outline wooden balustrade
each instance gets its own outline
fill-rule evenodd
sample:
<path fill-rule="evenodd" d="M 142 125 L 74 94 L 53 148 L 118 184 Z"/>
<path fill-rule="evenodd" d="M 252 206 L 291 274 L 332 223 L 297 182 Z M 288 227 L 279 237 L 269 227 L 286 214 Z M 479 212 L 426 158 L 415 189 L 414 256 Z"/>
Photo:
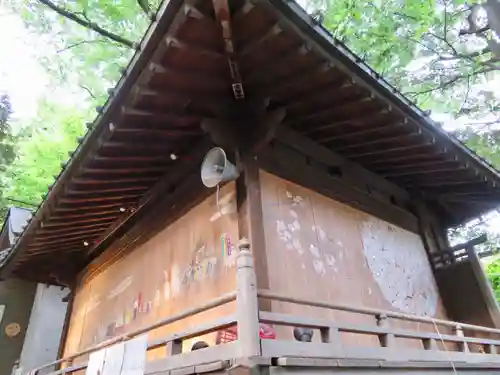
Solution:
<path fill-rule="evenodd" d="M 242 239 L 239 244 L 239 250 L 236 269 L 237 291 L 216 298 L 200 306 L 185 310 L 172 316 L 160 320 L 154 323 L 111 339 L 66 357 L 50 363 L 31 371 L 30 374 L 37 375 L 41 370 L 64 364 L 69 366 L 49 375 L 66 374 L 86 369 L 87 365 L 86 361 L 79 364 L 73 364 L 74 360 L 87 354 L 95 352 L 143 334 L 231 302 L 236 300 L 236 315 L 222 317 L 214 321 L 190 328 L 182 332 L 177 332 L 166 337 L 148 343 L 147 351 L 164 347 L 167 355 L 165 359 L 149 362 L 146 366 L 145 373 L 153 373 L 185 366 L 193 366 L 209 362 L 219 362 L 236 358 L 257 356 L 261 354 L 259 334 L 258 305 L 255 275 L 253 268 L 253 259 L 247 239 Z M 184 340 L 225 329 L 236 324 L 238 328 L 238 340 L 193 352 L 182 353 L 180 349 L 180 343 Z"/>
<path fill-rule="evenodd" d="M 422 366 L 483 367 L 500 369 L 500 330 L 496 329 L 386 310 L 329 303 L 293 297 L 266 290 L 257 290 L 252 256 L 247 241 L 242 241 L 239 246 L 236 275 L 238 290 L 203 304 L 158 321 L 152 324 L 112 339 L 44 366 L 31 373 L 59 364 L 65 364 L 70 366 L 54 372 L 50 375 L 73 373 L 85 369 L 88 363 L 73 364 L 74 360 L 80 357 L 214 308 L 236 301 L 235 315 L 221 317 L 213 321 L 178 332 L 148 343 L 147 350 L 164 348 L 167 357 L 146 363 L 145 374 L 167 373 L 171 370 L 182 369 L 184 375 L 224 369 L 236 361 L 245 361 L 250 358 L 259 365 L 298 366 L 340 366 L 346 363 L 350 366 L 381 367 Z M 351 313 L 373 317 L 374 324 L 370 325 L 350 324 L 329 320 L 259 310 L 258 299 L 263 299 Z M 282 339 L 264 340 L 259 337 L 259 323 L 281 326 L 310 328 L 319 331 L 320 342 L 302 342 Z M 238 339 L 232 342 L 181 354 L 180 344 L 184 340 L 225 329 L 236 324 L 238 328 Z M 341 341 L 343 333 L 373 337 L 378 344 L 371 347 L 347 345 Z M 394 320 L 424 323 L 433 328 L 428 331 L 416 331 L 398 328 L 393 325 Z M 400 343 L 401 338 L 419 343 L 420 349 L 406 348 Z M 470 334 L 489 334 L 488 338 L 470 337 Z M 482 353 L 476 352 L 479 347 Z"/>
<path fill-rule="evenodd" d="M 467 260 L 470 253 L 475 251 L 474 247 L 483 243 L 487 241 L 487 236 L 483 234 L 465 243 L 461 244 L 430 254 L 431 262 L 434 268 L 439 269 L 448 267 L 456 263 L 459 263 Z"/>
<path fill-rule="evenodd" d="M 261 344 L 263 357 L 282 358 L 277 363 L 281 365 L 289 364 L 299 365 L 299 361 L 289 358 L 317 358 L 337 360 L 363 361 L 365 365 L 371 360 L 378 368 L 381 362 L 405 364 L 412 363 L 456 363 L 468 365 L 486 363 L 500 369 L 500 355 L 497 355 L 500 344 L 500 330 L 491 328 L 390 311 L 322 302 L 292 297 L 265 290 L 258 290 L 258 297 L 264 299 L 371 316 L 376 324 L 368 325 L 342 323 L 330 320 L 264 311 L 259 312 L 260 322 L 281 326 L 310 328 L 320 331 L 320 342 L 301 342 L 286 340 L 263 340 Z M 375 337 L 380 345 L 371 347 L 350 345 L 343 344 L 341 333 Z M 416 331 L 394 327 L 390 322 L 396 320 L 423 323 L 430 325 L 430 331 Z M 496 338 L 469 337 L 464 334 L 464 330 L 470 333 L 487 334 Z M 411 347 L 407 346 L 397 339 L 405 339 L 419 343 Z M 442 327 L 453 330 L 455 334 L 441 333 Z M 303 366 L 311 366 L 312 361 L 302 361 Z M 471 345 L 481 349 L 472 353 Z M 321 361 L 321 363 L 334 363 Z"/>
<path fill-rule="evenodd" d="M 162 327 L 226 304 L 236 300 L 236 292 L 230 293 L 216 298 L 200 306 L 185 310 L 179 313 L 138 329 L 108 340 L 79 352 L 50 363 L 44 365 L 30 372 L 31 375 L 35 375 L 42 370 L 53 366 L 65 364 L 70 366 L 52 373 L 49 375 L 71 373 L 87 368 L 87 361 L 73 365 L 75 359 L 108 347 Z M 152 350 L 164 347 L 167 353 L 177 342 L 220 330 L 238 323 L 235 315 L 231 315 L 222 317 L 213 321 L 196 326 L 191 327 L 181 332 L 177 332 L 166 337 L 152 341 L 148 343 L 147 350 Z M 237 354 L 235 350 L 228 350 L 225 348 L 224 350 L 233 354 L 230 358 Z M 223 352 L 218 347 L 208 348 Z M 172 350 L 171 355 L 179 354 Z M 225 357 L 222 354 L 221 358 Z M 226 345 L 219 345 L 222 347 Z"/>

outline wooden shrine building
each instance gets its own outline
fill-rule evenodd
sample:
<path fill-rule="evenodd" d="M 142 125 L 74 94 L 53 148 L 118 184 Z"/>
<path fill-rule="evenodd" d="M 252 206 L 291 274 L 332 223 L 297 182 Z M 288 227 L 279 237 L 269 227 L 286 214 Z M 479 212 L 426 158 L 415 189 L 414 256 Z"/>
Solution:
<path fill-rule="evenodd" d="M 388 372 L 392 374 L 499 373 L 500 320 L 497 306 L 473 248 L 476 242 L 450 248 L 445 230 L 500 206 L 500 173 L 443 130 L 290 0 L 170 0 L 162 5 L 130 63 L 89 129 L 1 266 L 0 278 L 13 277 L 71 287 L 72 295 L 61 351 L 60 372 L 84 373 L 89 352 L 147 333 L 147 362 L 142 373 L 188 375 L 193 373 L 249 371 L 250 366 L 275 375 Z M 211 190 L 202 184 L 199 171 L 205 155 L 214 145 L 223 148 L 241 175 Z M 192 344 L 201 340 L 209 346 L 193 352 Z"/>

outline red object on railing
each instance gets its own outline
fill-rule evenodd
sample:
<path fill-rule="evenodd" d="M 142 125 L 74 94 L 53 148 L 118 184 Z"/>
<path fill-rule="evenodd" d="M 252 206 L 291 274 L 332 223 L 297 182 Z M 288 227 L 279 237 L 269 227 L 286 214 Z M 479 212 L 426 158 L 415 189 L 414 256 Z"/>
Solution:
<path fill-rule="evenodd" d="M 223 330 L 217 331 L 216 344 L 226 343 L 234 341 L 238 338 L 237 330 L 237 326 L 235 325 Z M 266 324 L 260 323 L 259 334 L 260 339 L 276 339 L 276 334 L 272 327 Z"/>

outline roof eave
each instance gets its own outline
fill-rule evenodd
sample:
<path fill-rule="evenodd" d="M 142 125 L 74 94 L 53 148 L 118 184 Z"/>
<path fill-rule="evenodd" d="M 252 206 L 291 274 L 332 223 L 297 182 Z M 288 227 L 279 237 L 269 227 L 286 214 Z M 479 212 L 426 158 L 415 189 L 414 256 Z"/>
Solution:
<path fill-rule="evenodd" d="M 103 107 L 99 111 L 88 131 L 68 162 L 61 171 L 52 187 L 38 207 L 35 213 L 29 221 L 24 231 L 19 237 L 7 257 L 0 262 L 0 280 L 7 278 L 11 271 L 12 261 L 17 257 L 21 256 L 26 247 L 22 247 L 23 242 L 28 238 L 30 233 L 42 224 L 43 218 L 51 211 L 51 203 L 64 188 L 65 181 L 71 178 L 83 163 L 86 156 L 94 152 L 99 146 L 106 134 L 110 132 L 108 125 L 113 115 L 127 96 L 140 74 L 149 62 L 159 43 L 173 23 L 184 3 L 184 0 L 171 0 L 162 2 L 154 20 L 150 25 L 142 39 L 137 45 L 137 50 L 122 74 Z"/>
<path fill-rule="evenodd" d="M 425 131 L 429 131 L 437 138 L 436 140 L 443 143 L 443 147 L 452 148 L 458 158 L 464 158 L 484 176 L 487 182 L 500 185 L 500 174 L 492 165 L 468 148 L 455 137 L 445 131 L 423 111 L 420 109 L 353 53 L 341 42 L 334 38 L 328 30 L 314 21 L 312 17 L 298 4 L 293 0 L 252 0 L 252 2 L 266 4 L 273 10 L 281 21 L 285 22 L 306 39 L 311 41 L 324 56 L 325 58 L 333 60 L 338 67 L 346 72 L 355 76 L 355 81 L 375 93 L 390 106 L 398 111 L 403 115 L 413 120 Z"/>

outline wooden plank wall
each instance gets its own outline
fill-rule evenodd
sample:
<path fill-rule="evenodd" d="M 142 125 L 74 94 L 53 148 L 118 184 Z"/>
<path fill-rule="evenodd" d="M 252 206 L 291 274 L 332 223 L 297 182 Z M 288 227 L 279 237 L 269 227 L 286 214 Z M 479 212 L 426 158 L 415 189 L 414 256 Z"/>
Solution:
<path fill-rule="evenodd" d="M 219 203 L 221 210 L 217 209 L 216 194 L 214 194 L 148 241 L 93 278 L 81 281 L 76 293 L 66 346 L 65 355 L 78 351 L 109 338 L 151 323 L 229 292 L 235 290 L 235 261 L 238 230 L 235 187 L 234 182 L 222 188 L 219 193 Z M 150 333 L 149 339 L 163 336 L 170 332 L 179 330 L 233 312 L 234 306 L 230 304 Z M 157 351 L 149 356 L 153 359 L 164 355 Z M 215 337 L 211 336 L 202 338 L 211 343 Z M 191 343 L 185 342 L 185 348 L 191 348 Z M 101 257 L 107 257 L 105 252 Z"/>
<path fill-rule="evenodd" d="M 299 297 L 352 305 L 386 309 L 441 318 L 447 318 L 423 244 L 419 235 L 408 231 L 295 184 L 261 170 L 261 187 L 270 289 L 274 291 Z M 272 311 L 335 319 L 341 322 L 361 324 L 375 324 L 374 318 L 343 312 L 336 312 L 273 301 Z M 359 344 L 376 345 L 369 339 L 345 335 L 343 339 Z M 435 329 L 401 321 L 398 327 L 414 329 Z M 278 336 L 291 337 L 291 328 L 278 330 Z"/>

